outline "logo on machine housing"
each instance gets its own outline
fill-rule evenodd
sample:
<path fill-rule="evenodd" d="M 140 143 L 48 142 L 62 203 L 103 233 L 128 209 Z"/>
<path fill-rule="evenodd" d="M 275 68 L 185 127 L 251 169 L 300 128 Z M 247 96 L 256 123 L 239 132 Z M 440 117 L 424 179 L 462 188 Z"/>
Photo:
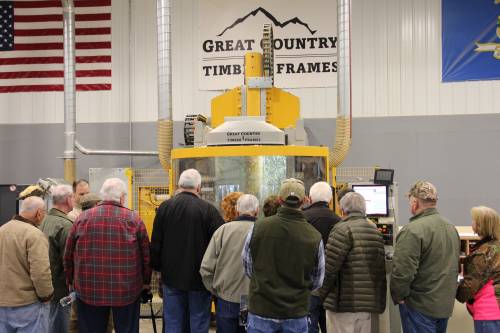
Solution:
<path fill-rule="evenodd" d="M 227 132 L 227 142 L 230 143 L 240 143 L 244 142 L 249 143 L 257 143 L 261 142 L 261 132 L 255 131 L 247 131 L 245 132 Z"/>
<path fill-rule="evenodd" d="M 278 75 L 283 74 L 330 73 L 337 72 L 336 50 L 337 46 L 337 36 L 319 36 L 318 30 L 313 29 L 311 25 L 296 17 L 281 21 L 263 7 L 259 7 L 238 19 L 223 29 L 212 39 L 202 39 L 202 76 L 209 77 L 243 75 L 243 53 L 251 51 L 259 52 L 262 47 L 262 39 L 250 38 L 222 38 L 230 31 L 241 25 L 250 18 L 262 15 L 276 27 L 283 29 L 292 25 L 304 27 L 305 36 L 295 37 L 289 37 L 285 34 L 276 32 L 273 41 L 273 47 L 275 54 L 274 72 Z"/>

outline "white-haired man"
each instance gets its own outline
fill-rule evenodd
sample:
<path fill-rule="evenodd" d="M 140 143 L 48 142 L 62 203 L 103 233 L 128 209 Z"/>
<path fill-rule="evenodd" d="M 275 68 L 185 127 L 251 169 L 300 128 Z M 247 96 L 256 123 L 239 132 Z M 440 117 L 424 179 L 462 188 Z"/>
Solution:
<path fill-rule="evenodd" d="M 428 181 L 417 181 L 411 188 L 408 194 L 411 216 L 409 224 L 405 225 L 397 235 L 390 286 L 392 299 L 399 307 L 403 329 L 403 333 L 430 332 L 446 332 L 448 319 L 452 315 L 457 287 L 457 279 L 459 267 L 460 240 L 455 226 L 440 215 L 436 208 L 438 197 L 436 187 Z"/>
<path fill-rule="evenodd" d="M 239 216 L 233 221 L 226 223 L 219 228 L 214 234 L 206 251 L 202 261 L 200 271 L 205 287 L 218 298 L 216 313 L 217 332 L 224 333 L 245 333 L 245 328 L 239 325 L 239 316 L 241 296 L 248 295 L 249 279 L 245 275 L 240 255 L 244 245 L 247 234 L 255 222 L 259 209 L 259 201 L 254 195 L 244 194 L 237 200 L 236 206 L 236 210 Z"/>
<path fill-rule="evenodd" d="M 49 251 L 47 238 L 38 228 L 45 217 L 45 203 L 41 198 L 33 196 L 23 200 L 19 215 L 14 216 L 13 219 L 0 227 L 0 265 L 1 269 L 0 288 L 0 332 L 49 333 L 49 302 L 52 297 L 53 293 L 49 259 Z"/>
<path fill-rule="evenodd" d="M 347 194 L 341 199 L 340 204 L 343 220 L 335 225 L 329 236 L 326 248 L 326 266 L 325 279 L 319 291 L 319 297 L 323 300 L 326 311 L 327 327 L 328 332 L 333 333 L 355 332 L 364 333 L 371 333 L 371 315 L 383 313 L 386 305 L 385 253 L 382 235 L 375 225 L 366 219 L 366 201 L 360 194 L 353 192 Z"/>
<path fill-rule="evenodd" d="M 178 183 L 180 192 L 170 199 L 162 203 L 157 212 L 154 222 L 151 245 L 151 257 L 153 269 L 162 272 L 164 307 L 165 331 L 171 333 L 183 333 L 188 323 L 192 333 L 208 333 L 210 318 L 209 306 L 210 302 L 210 293 L 205 289 L 199 272 L 202 259 L 211 238 L 213 234 L 224 221 L 215 207 L 199 197 L 201 190 L 201 175 L 196 169 L 188 169 L 181 173 Z"/>
<path fill-rule="evenodd" d="M 64 259 L 65 270 L 68 284 L 73 287 L 77 295 L 77 305 L 78 327 L 80 333 L 91 332 L 106 332 L 110 310 L 112 311 L 114 327 L 117 332 L 139 332 L 140 296 L 142 291 L 149 289 L 151 274 L 149 250 L 149 241 L 145 225 L 136 212 L 131 211 L 124 207 L 126 196 L 126 184 L 118 178 L 110 178 L 103 183 L 100 193 L 103 201 L 94 207 L 81 213 L 75 222 L 68 237 Z"/>
<path fill-rule="evenodd" d="M 73 208 L 73 188 L 69 185 L 58 185 L 51 188 L 52 206 L 45 219 L 40 229 L 45 233 L 49 241 L 49 254 L 52 279 L 54 290 L 54 296 L 50 304 L 49 327 L 50 333 L 65 333 L 68 331 L 70 308 L 61 306 L 59 302 L 61 298 L 66 297 L 69 293 L 64 272 L 63 261 L 64 253 L 67 237 L 72 226 L 72 221 L 67 215 Z"/>
<path fill-rule="evenodd" d="M 319 231 L 322 237 L 323 243 L 326 246 L 330 232 L 336 223 L 340 222 L 340 218 L 330 209 L 329 205 L 332 201 L 333 197 L 331 186 L 326 182 L 321 181 L 312 185 L 309 191 L 309 196 L 311 205 L 304 210 L 304 213 L 308 222 Z M 316 292 L 312 292 L 310 303 L 309 305 L 310 315 L 309 327 L 308 332 L 315 333 L 319 332 L 319 328 L 321 328 L 321 332 L 326 333 L 326 314 L 321 302 Z"/>

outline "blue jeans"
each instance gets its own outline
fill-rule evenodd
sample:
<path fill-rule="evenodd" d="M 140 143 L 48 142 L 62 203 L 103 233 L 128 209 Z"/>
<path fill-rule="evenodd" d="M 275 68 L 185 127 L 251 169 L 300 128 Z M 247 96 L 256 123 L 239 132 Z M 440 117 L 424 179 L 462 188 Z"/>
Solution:
<path fill-rule="evenodd" d="M 239 325 L 239 318 L 240 304 L 231 302 L 218 298 L 217 301 L 216 311 L 216 315 L 217 333 L 245 333 L 245 328 Z"/>
<path fill-rule="evenodd" d="M 174 288 L 163 285 L 164 309 L 164 317 L 165 323 L 164 328 L 164 332 L 173 333 L 185 333 L 189 331 L 186 328 L 189 323 L 190 333 L 207 333 L 209 329 L 210 319 L 210 304 L 211 296 L 208 291 L 181 291 Z"/>
<path fill-rule="evenodd" d="M 247 333 L 272 333 L 276 332 L 285 333 L 304 333 L 308 332 L 308 318 L 304 317 L 293 319 L 280 319 L 280 320 L 268 318 L 264 318 L 251 313 L 248 313 L 248 326 Z"/>
<path fill-rule="evenodd" d="M 404 304 L 400 304 L 399 307 L 401 318 L 403 333 L 446 333 L 447 326 L 448 322 L 448 318 L 434 318 L 426 315 Z"/>
<path fill-rule="evenodd" d="M 67 333 L 69 328 L 69 318 L 71 306 L 62 307 L 58 301 L 50 301 L 49 322 L 49 331 L 52 333 Z"/>
<path fill-rule="evenodd" d="M 500 320 L 474 320 L 474 327 L 475 333 L 496 333 L 500 332 Z"/>
<path fill-rule="evenodd" d="M 309 328 L 308 333 L 318 333 L 320 328 L 322 333 L 326 333 L 326 317 L 325 310 L 323 307 L 321 300 L 318 296 L 311 296 L 309 308 L 310 316 Z"/>
<path fill-rule="evenodd" d="M 49 333 L 49 305 L 38 302 L 29 305 L 17 307 L 0 307 L 0 332 L 5 333 Z"/>

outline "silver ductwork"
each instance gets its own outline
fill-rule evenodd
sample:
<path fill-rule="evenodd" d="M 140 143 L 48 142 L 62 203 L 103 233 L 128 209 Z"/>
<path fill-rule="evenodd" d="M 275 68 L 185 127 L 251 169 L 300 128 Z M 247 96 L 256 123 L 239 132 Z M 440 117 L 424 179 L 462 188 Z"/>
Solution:
<path fill-rule="evenodd" d="M 350 26 L 351 10 L 351 0 L 338 0 L 337 4 L 338 24 L 338 81 L 338 107 L 336 123 L 336 133 L 335 142 L 330 153 L 330 164 L 333 168 L 339 166 L 346 156 L 349 150 L 352 136 L 351 125 L 352 114 L 351 93 L 351 48 L 350 44 L 351 36 Z"/>
<path fill-rule="evenodd" d="M 72 182 L 75 178 L 76 173 L 75 152 L 75 147 L 82 153 L 88 155 L 112 155 L 135 156 L 157 156 L 159 152 L 153 151 L 112 150 L 99 150 L 86 148 L 76 141 L 76 56 L 75 21 L 74 0 L 61 0 L 63 11 L 64 55 L 64 113 L 65 135 L 65 149 L 64 153 L 65 167 L 64 165 L 65 178 L 68 182 Z"/>
<path fill-rule="evenodd" d="M 72 182 L 75 178 L 76 173 L 75 154 L 74 146 L 76 131 L 76 81 L 75 64 L 76 60 L 75 51 L 75 19 L 74 4 L 73 0 L 61 0 L 63 11 L 64 60 L 64 109 L 65 139 L 64 162 L 64 177 L 68 182 Z"/>
<path fill-rule="evenodd" d="M 171 160 L 171 152 L 173 145 L 172 99 L 172 84 L 171 61 L 171 0 L 157 0 L 157 43 L 158 79 L 158 109 L 157 142 L 160 163 L 167 172 L 170 168 Z"/>
<path fill-rule="evenodd" d="M 108 155 L 131 156 L 157 156 L 159 152 L 155 151 L 138 151 L 116 150 L 102 150 L 88 149 L 84 147 L 76 140 L 75 141 L 75 147 L 82 153 L 86 155 Z"/>

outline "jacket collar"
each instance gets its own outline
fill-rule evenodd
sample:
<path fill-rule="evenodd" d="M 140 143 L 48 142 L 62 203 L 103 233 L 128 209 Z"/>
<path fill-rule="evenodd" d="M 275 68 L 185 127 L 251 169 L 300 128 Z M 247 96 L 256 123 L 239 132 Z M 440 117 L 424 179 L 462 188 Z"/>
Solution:
<path fill-rule="evenodd" d="M 422 217 L 438 214 L 438 212 L 436 208 L 428 208 L 423 211 L 416 215 L 415 215 L 408 220 L 411 222 Z"/>
<path fill-rule="evenodd" d="M 361 213 L 354 212 L 349 214 L 345 217 L 343 218 L 342 222 L 345 222 L 353 220 L 366 219 L 366 215 Z"/>
<path fill-rule="evenodd" d="M 14 215 L 12 219 L 23 222 L 27 223 L 37 228 L 39 228 L 34 224 L 35 223 L 25 218 L 20 215 L 16 215 L 18 214 Z"/>
<path fill-rule="evenodd" d="M 284 206 L 280 206 L 282 207 L 279 207 L 276 215 L 282 218 L 287 219 L 298 219 L 305 220 L 305 216 L 303 212 L 301 210 L 290 208 Z"/>
<path fill-rule="evenodd" d="M 473 251 L 477 250 L 480 246 L 491 241 L 493 239 L 489 236 L 483 238 L 475 243 L 473 247 L 472 246 L 472 251 Z"/>
<path fill-rule="evenodd" d="M 241 215 L 237 217 L 233 220 L 236 221 L 247 221 L 254 222 L 256 221 L 256 217 L 248 215 Z"/>
<path fill-rule="evenodd" d="M 99 203 L 95 206 L 107 205 L 109 205 L 125 208 L 120 203 L 113 201 L 103 201 Z"/>
<path fill-rule="evenodd" d="M 48 215 L 60 217 L 65 219 L 71 222 L 72 224 L 72 221 L 68 216 L 67 214 L 60 210 L 54 207 L 53 208 L 52 207 L 48 213 Z"/>
<path fill-rule="evenodd" d="M 316 207 L 324 207 L 329 208 L 328 205 L 328 203 L 323 201 L 320 201 L 316 202 L 312 204 L 308 207 L 307 208 L 306 210 Z"/>
<path fill-rule="evenodd" d="M 183 191 L 177 194 L 178 195 L 190 195 L 194 197 L 198 198 L 200 197 L 196 194 L 188 191 Z"/>

